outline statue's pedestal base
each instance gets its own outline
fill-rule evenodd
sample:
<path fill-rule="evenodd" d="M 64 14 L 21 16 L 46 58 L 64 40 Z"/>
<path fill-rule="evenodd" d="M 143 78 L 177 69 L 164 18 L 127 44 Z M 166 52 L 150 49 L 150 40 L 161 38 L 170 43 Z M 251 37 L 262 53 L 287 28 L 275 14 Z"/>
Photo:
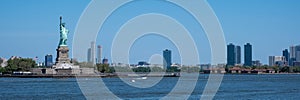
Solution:
<path fill-rule="evenodd" d="M 79 74 L 79 69 L 80 69 L 78 65 L 74 65 L 70 63 L 58 63 L 54 65 L 53 65 L 52 69 L 56 71 L 54 71 L 55 74 L 64 75 Z"/>
<path fill-rule="evenodd" d="M 63 74 L 71 74 L 75 73 L 74 71 L 76 71 L 74 69 L 79 69 L 79 66 L 75 65 L 74 65 L 70 62 L 69 55 L 69 50 L 68 46 L 60 46 L 56 49 L 57 51 L 57 55 L 56 62 L 52 67 L 54 70 L 55 68 L 56 73 Z M 72 70 L 73 70 L 74 70 L 73 72 Z"/>
<path fill-rule="evenodd" d="M 70 64 L 69 54 L 69 50 L 68 46 L 60 46 L 56 49 L 57 53 L 56 64 L 60 63 L 63 64 L 68 64 L 69 63 Z"/>
<path fill-rule="evenodd" d="M 72 63 L 56 63 L 55 66 L 54 64 L 52 68 L 55 69 L 79 69 L 79 66 L 71 64 Z"/>

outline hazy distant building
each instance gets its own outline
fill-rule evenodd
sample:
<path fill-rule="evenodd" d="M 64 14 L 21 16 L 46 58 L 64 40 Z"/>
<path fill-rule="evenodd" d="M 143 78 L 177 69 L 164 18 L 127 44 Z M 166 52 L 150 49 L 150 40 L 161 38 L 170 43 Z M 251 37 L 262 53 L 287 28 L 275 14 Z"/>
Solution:
<path fill-rule="evenodd" d="M 296 51 L 295 46 L 290 46 L 290 50 L 289 59 L 289 64 L 290 66 L 294 66 L 294 64 L 293 64 L 296 60 Z"/>
<path fill-rule="evenodd" d="M 246 43 L 248 44 L 244 45 L 244 66 L 252 66 L 252 45 L 250 43 Z"/>
<path fill-rule="evenodd" d="M 295 60 L 294 58 L 295 61 L 293 63 L 294 66 L 300 66 L 300 45 L 296 45 L 298 46 L 295 46 Z"/>
<path fill-rule="evenodd" d="M 290 58 L 296 58 L 296 47 L 294 46 L 290 46 Z"/>
<path fill-rule="evenodd" d="M 300 45 L 296 45 L 298 46 L 295 46 L 295 57 L 297 62 L 300 62 Z"/>
<path fill-rule="evenodd" d="M 290 66 L 295 66 L 295 63 L 300 62 L 300 45 L 296 45 L 298 46 L 290 46 L 290 56 L 289 54 L 290 58 L 289 56 L 289 62 Z"/>
<path fill-rule="evenodd" d="M 53 63 L 53 59 L 52 55 L 48 54 L 45 56 L 45 66 L 48 67 L 52 67 Z"/>
<path fill-rule="evenodd" d="M 235 62 L 236 58 L 235 49 L 235 44 L 234 46 L 231 42 L 228 46 L 227 44 L 227 65 L 230 66 L 234 66 L 236 61 Z"/>
<path fill-rule="evenodd" d="M 101 63 L 102 57 L 101 59 L 102 53 L 102 48 L 99 44 L 97 47 L 97 63 Z"/>
<path fill-rule="evenodd" d="M 95 59 L 96 60 L 95 50 L 96 52 L 96 46 L 94 41 L 92 41 L 91 44 L 91 61 L 94 65 L 96 63 Z"/>
<path fill-rule="evenodd" d="M 92 62 L 92 60 L 91 49 L 90 47 L 87 51 L 87 62 Z"/>
<path fill-rule="evenodd" d="M 163 64 L 164 68 L 168 68 L 167 69 L 171 67 L 172 62 L 170 61 L 172 61 L 171 58 L 171 50 L 166 49 L 166 50 L 163 51 Z"/>
<path fill-rule="evenodd" d="M 274 66 L 275 64 L 275 56 L 269 56 L 269 66 Z"/>

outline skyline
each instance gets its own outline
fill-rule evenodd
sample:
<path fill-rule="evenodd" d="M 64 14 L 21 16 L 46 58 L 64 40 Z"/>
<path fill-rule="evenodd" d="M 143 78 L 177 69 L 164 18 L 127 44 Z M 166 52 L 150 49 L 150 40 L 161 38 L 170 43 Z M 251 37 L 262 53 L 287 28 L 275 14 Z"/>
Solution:
<path fill-rule="evenodd" d="M 274 1 L 269 0 L 265 1 L 254 0 L 242 1 L 235 0 L 223 1 L 207 0 L 217 16 L 222 26 L 227 44 L 231 43 L 242 46 L 246 43 L 252 43 L 253 60 L 259 60 L 264 64 L 268 64 L 268 57 L 274 55 L 280 55 L 284 49 L 288 49 L 292 45 L 296 45 L 300 44 L 300 40 L 296 38 L 300 36 L 300 14 L 296 12 L 300 10 L 298 6 L 300 2 L 295 0 L 284 1 L 286 0 Z M 33 58 L 38 55 L 40 61 L 43 61 L 45 55 L 50 54 L 55 58 L 55 49 L 58 44 L 57 42 L 59 38 L 59 24 L 58 17 L 63 16 L 67 27 L 70 31 L 68 44 L 71 49 L 72 44 L 72 40 L 77 22 L 82 12 L 90 1 L 73 1 L 69 0 L 55 1 L 37 1 L 33 0 L 23 1 L 5 0 L 7 1 L 1 1 L 1 8 L 2 16 L 0 22 L 5 23 L 0 25 L 0 29 L 2 46 L 0 54 L 0 57 L 8 58 L 12 56 L 16 56 L 29 57 Z M 132 47 L 131 63 L 135 63 L 141 60 L 146 61 L 148 60 L 150 55 L 157 54 L 161 54 L 161 50 L 168 49 L 172 50 L 173 62 L 180 63 L 178 51 L 174 45 L 163 37 L 153 35 L 149 35 L 142 38 L 138 39 Z M 210 63 L 210 52 L 208 43 L 205 34 L 201 33 L 201 38 L 195 41 L 201 45 L 198 49 L 200 56 L 200 63 Z M 112 37 L 108 34 L 99 34 L 96 44 L 103 46 L 102 57 L 110 59 L 109 49 L 110 45 L 104 37 Z M 65 6 L 68 2 L 72 2 L 72 4 Z M 146 52 L 140 52 L 141 48 Z M 185 18 L 190 18 L 187 16 L 182 16 Z M 155 46 L 155 44 L 160 44 L 159 46 Z M 148 47 L 144 46 L 146 45 L 151 45 Z M 241 51 L 245 51 L 243 47 Z M 192 29 L 195 26 L 191 26 Z M 157 41 L 153 41 L 154 38 Z M 242 52 L 241 55 L 245 55 Z"/>

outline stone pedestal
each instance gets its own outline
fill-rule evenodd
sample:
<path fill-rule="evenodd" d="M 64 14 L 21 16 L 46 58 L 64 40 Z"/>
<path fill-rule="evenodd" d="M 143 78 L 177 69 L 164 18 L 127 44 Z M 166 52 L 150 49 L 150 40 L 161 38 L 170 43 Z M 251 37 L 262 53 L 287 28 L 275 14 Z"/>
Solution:
<path fill-rule="evenodd" d="M 52 68 L 57 69 L 65 69 L 63 70 L 69 69 L 69 70 L 73 69 L 77 69 L 80 67 L 75 65 L 74 65 L 70 62 L 69 55 L 69 50 L 68 46 L 59 46 L 56 50 L 57 52 L 57 56 L 55 66 L 54 64 Z"/>
<path fill-rule="evenodd" d="M 60 63 L 61 64 L 69 64 L 70 63 L 69 54 L 69 50 L 68 46 L 60 46 L 56 49 L 57 53 L 56 64 Z"/>

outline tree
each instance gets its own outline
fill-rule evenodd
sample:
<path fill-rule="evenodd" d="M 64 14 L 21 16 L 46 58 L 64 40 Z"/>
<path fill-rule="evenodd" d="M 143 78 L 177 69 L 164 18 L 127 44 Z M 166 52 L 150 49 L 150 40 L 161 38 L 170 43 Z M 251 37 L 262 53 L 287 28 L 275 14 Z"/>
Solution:
<path fill-rule="evenodd" d="M 95 66 L 93 63 L 89 62 L 81 62 L 77 64 L 82 68 L 94 68 Z"/>
<path fill-rule="evenodd" d="M 0 67 L 0 71 L 1 73 L 6 72 L 6 69 L 4 67 Z"/>
<path fill-rule="evenodd" d="M 181 71 L 177 68 L 179 67 L 169 67 L 171 68 L 167 69 L 167 72 L 179 72 Z"/>
<path fill-rule="evenodd" d="M 7 68 L 6 66 L 6 71 L 10 72 L 11 73 L 14 71 L 30 71 L 30 69 L 35 67 L 37 66 L 34 60 L 29 58 L 13 58 L 15 59 L 10 59 L 6 62 L 8 62 Z"/>
<path fill-rule="evenodd" d="M 109 64 L 97 64 L 96 67 L 97 65 L 97 70 L 102 73 L 110 73 L 110 71 Z"/>
<path fill-rule="evenodd" d="M 300 67 L 299 66 L 295 66 L 294 68 L 293 66 L 293 72 L 299 73 L 300 71 Z"/>
<path fill-rule="evenodd" d="M 135 72 L 145 72 L 143 73 L 151 72 L 151 71 L 150 67 L 139 67 L 131 69 Z"/>
<path fill-rule="evenodd" d="M 203 72 L 203 69 L 200 69 L 200 67 L 194 67 L 196 66 L 192 67 L 182 67 L 181 70 L 177 70 L 174 72 L 181 72 L 179 71 L 183 72 L 192 73 L 196 72 L 197 73 L 201 71 L 202 70 Z"/>
<path fill-rule="evenodd" d="M 277 66 L 272 66 L 272 70 L 273 68 L 277 73 L 279 71 L 279 67 Z"/>
<path fill-rule="evenodd" d="M 165 70 L 163 68 L 159 67 L 151 67 L 151 72 L 165 72 Z"/>
<path fill-rule="evenodd" d="M 129 67 L 119 67 L 117 66 L 112 68 L 116 71 L 113 72 L 130 72 L 131 70 L 131 68 Z"/>
<path fill-rule="evenodd" d="M 289 67 L 287 66 L 280 68 L 280 72 L 289 72 Z"/>
<path fill-rule="evenodd" d="M 109 73 L 115 73 L 116 72 L 114 68 L 115 67 L 109 67 Z"/>
<path fill-rule="evenodd" d="M 251 69 L 253 70 L 257 68 L 257 66 L 252 66 Z"/>

